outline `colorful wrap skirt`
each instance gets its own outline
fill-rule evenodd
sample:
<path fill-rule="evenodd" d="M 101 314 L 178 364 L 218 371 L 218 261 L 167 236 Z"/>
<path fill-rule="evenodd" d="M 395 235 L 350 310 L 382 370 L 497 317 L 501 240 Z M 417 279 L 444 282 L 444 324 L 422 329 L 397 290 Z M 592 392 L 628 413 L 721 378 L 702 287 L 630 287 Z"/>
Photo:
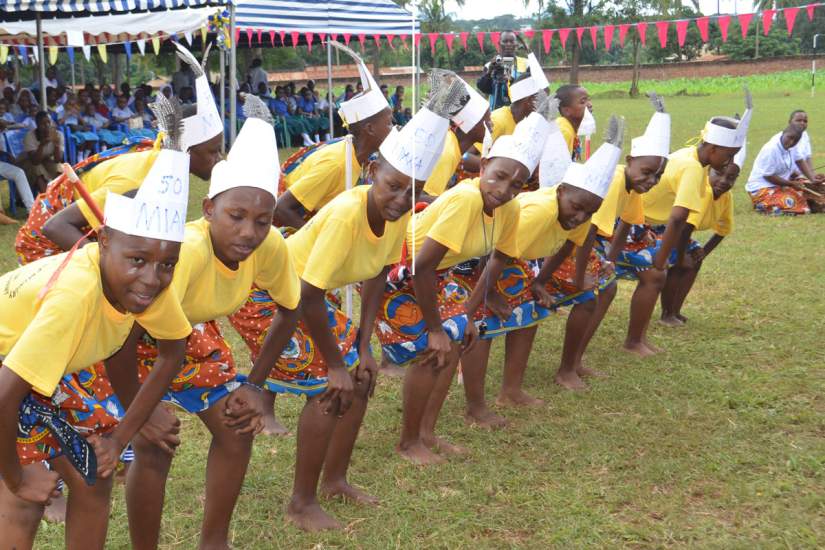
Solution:
<path fill-rule="evenodd" d="M 162 401 L 173 404 L 190 413 L 196 414 L 207 410 L 242 385 L 246 377 L 237 373 L 229 344 L 223 337 L 219 326 L 216 320 L 194 325 L 192 334 L 187 338 L 184 365 L 170 385 Z M 123 417 L 125 410 L 112 389 L 103 364 L 100 363 L 76 374 L 79 382 L 93 397 L 100 406 L 117 417 Z M 145 334 L 143 338 L 138 344 L 138 375 L 142 384 L 151 372 L 158 355 L 157 341 Z"/>
<path fill-rule="evenodd" d="M 661 247 L 662 243 L 661 237 L 664 233 L 666 225 L 659 225 L 637 224 L 632 225 L 623 249 L 617 255 L 615 265 L 615 274 L 617 278 L 632 280 L 637 278 L 638 273 L 652 268 L 654 259 Z M 611 243 L 610 239 L 599 235 L 594 246 L 602 255 L 606 255 Z M 668 267 L 673 266 L 678 258 L 678 251 L 674 247 L 668 259 Z M 691 252 L 702 247 L 697 241 L 691 240 L 686 251 Z"/>
<path fill-rule="evenodd" d="M 376 332 L 386 358 L 395 364 L 404 365 L 416 359 L 428 347 L 428 331 L 414 293 L 411 274 L 406 266 L 398 266 L 390 274 L 376 320 Z M 465 312 L 465 306 L 470 294 L 471 288 L 464 280 L 453 276 L 450 269 L 438 273 L 438 308 L 444 330 L 451 340 L 457 342 L 462 342 L 469 321 Z"/>
<path fill-rule="evenodd" d="M 19 265 L 23 265 L 44 257 L 64 252 L 57 245 L 43 235 L 42 229 L 47 220 L 74 202 L 74 190 L 71 184 L 61 176 L 51 181 L 44 193 L 39 194 L 36 198 L 26 222 L 17 233 L 15 241 L 15 248 Z M 93 155 L 76 164 L 73 168 L 78 175 L 82 175 L 102 162 L 123 154 L 145 150 L 152 147 L 152 141 L 138 140 L 137 141 Z"/>
<path fill-rule="evenodd" d="M 486 308 L 480 308 L 474 320 L 479 328 L 480 338 L 491 339 L 511 331 L 522 329 L 532 326 L 551 315 L 557 308 L 572 306 L 594 300 L 600 292 L 615 282 L 615 275 L 607 270 L 607 264 L 602 256 L 593 250 L 588 261 L 587 273 L 595 284 L 585 289 L 579 289 L 575 283 L 575 261 L 574 256 L 567 257 L 544 286 L 556 301 L 551 308 L 544 307 L 535 300 L 531 288 L 532 282 L 541 270 L 543 259 L 527 261 L 523 260 L 513 260 L 502 272 L 495 284 L 497 292 L 506 298 L 513 311 L 507 319 L 501 319 Z M 471 288 L 477 283 L 479 275 L 478 269 L 470 278 L 464 273 L 455 275 L 464 279 Z"/>
<path fill-rule="evenodd" d="M 68 374 L 61 381 L 52 396 L 48 397 L 33 391 L 25 397 L 18 410 L 18 429 L 16 441 L 17 454 L 22 465 L 48 460 L 61 456 L 65 456 L 90 485 L 96 478 L 96 462 L 94 452 L 85 438 L 93 434 L 105 434 L 117 425 L 118 420 L 98 404 L 78 383 L 76 378 Z"/>
<path fill-rule="evenodd" d="M 754 210 L 760 213 L 770 215 L 801 215 L 810 214 L 811 212 L 807 199 L 802 191 L 789 187 L 772 187 L 761 189 L 753 193 L 750 193 L 750 197 L 753 204 Z"/>
<path fill-rule="evenodd" d="M 299 395 L 313 396 L 325 392 L 328 384 L 327 364 L 303 320 L 301 320 L 286 347 L 267 377 L 266 388 L 273 393 L 283 393 L 287 392 Z M 248 299 L 240 310 L 229 317 L 229 321 L 244 340 L 251 352 L 253 362 L 259 353 L 269 330 L 273 317 L 277 310 L 277 305 L 266 291 L 253 287 Z M 344 364 L 348 371 L 354 370 L 359 364 L 358 345 L 358 331 L 354 324 L 337 305 L 333 295 L 329 294 L 325 301 L 329 328 L 333 335 L 343 356 Z"/>

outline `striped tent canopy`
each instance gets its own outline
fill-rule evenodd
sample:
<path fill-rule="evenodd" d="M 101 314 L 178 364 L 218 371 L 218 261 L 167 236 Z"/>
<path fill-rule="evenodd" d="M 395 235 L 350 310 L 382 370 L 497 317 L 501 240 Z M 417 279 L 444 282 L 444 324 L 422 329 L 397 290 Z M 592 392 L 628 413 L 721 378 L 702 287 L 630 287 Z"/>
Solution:
<path fill-rule="evenodd" d="M 411 14 L 390 0 L 236 0 L 236 24 L 238 29 L 246 31 L 260 32 L 309 33 L 322 35 L 345 34 L 356 35 L 363 34 L 370 37 L 377 35 L 409 35 L 413 33 L 413 23 Z M 420 32 L 418 20 L 414 22 L 414 32 Z"/>
<path fill-rule="evenodd" d="M 233 0 L 0 0 L 0 21 L 9 20 L 32 19 L 37 13 L 48 17 L 101 15 L 105 14 L 150 11 L 156 11 L 196 7 L 214 6 L 231 4 Z"/>

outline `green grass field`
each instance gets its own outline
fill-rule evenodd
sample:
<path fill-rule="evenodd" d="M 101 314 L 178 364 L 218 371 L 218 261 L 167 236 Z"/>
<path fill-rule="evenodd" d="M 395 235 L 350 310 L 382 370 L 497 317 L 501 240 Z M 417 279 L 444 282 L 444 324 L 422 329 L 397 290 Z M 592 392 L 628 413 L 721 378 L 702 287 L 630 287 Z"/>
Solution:
<path fill-rule="evenodd" d="M 442 433 L 472 450 L 468 457 L 427 469 L 411 466 L 393 453 L 400 422 L 400 382 L 382 379 L 367 415 L 351 468 L 351 479 L 383 499 L 379 508 L 365 508 L 337 502 L 325 506 L 347 525 L 343 532 L 308 535 L 284 524 L 284 507 L 291 487 L 295 438 L 259 438 L 233 524 L 232 537 L 235 548 L 592 548 L 597 547 L 812 548 L 825 546 L 825 373 L 823 369 L 825 216 L 774 220 L 754 214 L 743 188 L 750 163 L 736 187 L 736 230 L 708 260 L 684 311 L 691 321 L 681 330 L 652 326 L 652 339 L 668 352 L 643 361 L 620 352 L 632 285 L 621 282 L 619 295 L 587 355 L 587 363 L 611 374 L 582 393 L 565 393 L 551 382 L 559 358 L 564 318 L 552 319 L 541 327 L 526 379 L 530 391 L 548 401 L 542 410 L 505 410 L 512 426 L 505 431 L 488 432 L 464 426 L 462 389 L 455 386 L 439 422 Z M 207 433 L 197 420 L 184 416 L 183 440 L 168 483 L 162 548 L 195 549 L 203 507 L 203 475 L 208 443 Z M 825 164 L 825 107 L 802 91 L 787 93 L 779 82 L 774 90 L 759 90 L 749 142 L 751 162 L 762 143 L 782 128 L 791 109 L 804 108 L 810 113 L 815 165 Z M 708 116 L 743 111 L 740 94 L 669 98 L 675 148 L 698 133 Z M 596 100 L 596 115 L 602 126 L 611 112 L 626 116 L 631 136 L 642 131 L 651 112 L 645 100 Z M 129 548 L 122 487 L 115 489 L 108 548 Z M 63 527 L 43 523 L 36 548 L 62 548 Z M 13 230 L 3 226 L 0 230 L 0 268 L 13 269 Z M 293 430 L 303 401 L 290 397 L 278 399 L 278 413 Z M 495 345 L 488 386 L 492 395 L 500 384 L 501 344 Z M 248 354 L 230 330 L 240 368 L 248 368 Z M 191 218 L 198 214 L 203 187 L 191 190 Z"/>

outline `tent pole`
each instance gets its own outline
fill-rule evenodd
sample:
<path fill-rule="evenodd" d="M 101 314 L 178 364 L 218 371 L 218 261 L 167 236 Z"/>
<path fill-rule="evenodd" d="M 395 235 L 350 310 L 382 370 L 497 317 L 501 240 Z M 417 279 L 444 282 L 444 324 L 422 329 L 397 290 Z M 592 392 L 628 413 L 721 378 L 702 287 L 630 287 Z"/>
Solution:
<path fill-rule="evenodd" d="M 228 78 L 230 98 L 229 97 L 230 107 L 230 115 L 229 144 L 234 143 L 236 132 L 237 104 L 237 90 L 235 90 L 235 85 L 237 74 L 237 61 L 236 16 L 234 2 L 230 6 L 230 28 L 231 44 L 229 64 L 229 78 Z"/>
<path fill-rule="evenodd" d="M 39 80 L 41 103 L 42 110 L 47 110 L 47 104 L 45 83 L 46 79 L 45 72 L 45 62 L 44 45 L 42 31 L 42 23 L 39 11 L 36 15 L 36 23 L 37 45 L 39 68 Z"/>
<path fill-rule="evenodd" d="M 222 48 L 219 53 L 219 63 L 220 67 L 219 80 L 220 85 L 219 94 L 221 123 L 223 128 L 225 128 L 226 112 L 226 56 L 225 52 Z M 226 140 L 222 140 L 221 147 L 223 153 L 225 153 L 226 144 Z"/>
<path fill-rule="evenodd" d="M 70 60 L 71 78 L 72 90 L 74 91 L 76 87 L 76 83 L 75 68 L 74 56 L 72 56 Z"/>
<path fill-rule="evenodd" d="M 327 38 L 327 55 L 328 73 L 327 77 L 328 89 L 328 108 L 329 130 L 330 136 L 334 137 L 334 128 L 333 111 L 334 107 L 333 102 L 334 97 L 333 92 L 332 63 L 332 48 Z"/>

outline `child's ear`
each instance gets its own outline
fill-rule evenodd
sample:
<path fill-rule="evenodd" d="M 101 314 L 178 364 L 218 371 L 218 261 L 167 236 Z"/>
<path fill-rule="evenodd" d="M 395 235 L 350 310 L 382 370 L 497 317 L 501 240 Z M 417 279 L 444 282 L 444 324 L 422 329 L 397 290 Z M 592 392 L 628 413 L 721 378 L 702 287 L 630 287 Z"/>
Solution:
<path fill-rule="evenodd" d="M 98 245 L 101 250 L 107 250 L 110 242 L 110 234 L 108 228 L 104 226 L 101 230 L 98 235 Z"/>
<path fill-rule="evenodd" d="M 204 217 L 207 221 L 211 222 L 214 211 L 214 201 L 208 197 L 204 197 L 202 205 L 202 209 Z"/>

